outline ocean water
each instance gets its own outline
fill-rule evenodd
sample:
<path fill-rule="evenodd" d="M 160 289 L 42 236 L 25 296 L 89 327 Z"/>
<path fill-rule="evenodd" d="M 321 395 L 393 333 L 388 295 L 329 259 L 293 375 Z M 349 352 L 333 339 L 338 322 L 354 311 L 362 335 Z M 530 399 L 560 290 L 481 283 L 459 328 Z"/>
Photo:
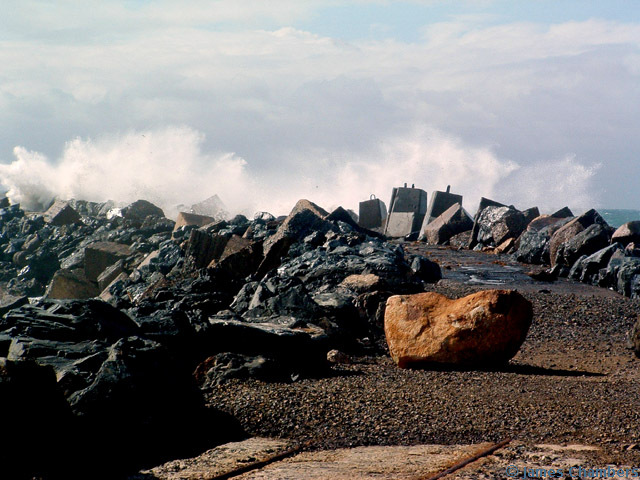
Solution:
<path fill-rule="evenodd" d="M 630 221 L 640 220 L 640 210 L 624 209 L 597 209 L 597 210 L 607 222 L 611 226 L 616 228 Z"/>

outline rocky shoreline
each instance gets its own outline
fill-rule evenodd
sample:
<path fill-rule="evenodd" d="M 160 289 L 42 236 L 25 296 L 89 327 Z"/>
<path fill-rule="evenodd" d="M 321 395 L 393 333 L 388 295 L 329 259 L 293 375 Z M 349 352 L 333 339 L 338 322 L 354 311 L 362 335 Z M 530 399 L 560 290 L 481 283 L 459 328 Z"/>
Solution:
<path fill-rule="evenodd" d="M 616 235 L 591 211 L 579 217 L 546 217 L 492 204 L 480 212 L 471 231 L 446 238 L 450 245 L 475 242 L 475 251 L 386 238 L 378 231 L 362 228 L 348 211 L 339 208 L 330 213 L 302 199 L 287 217 L 277 219 L 266 213 L 226 220 L 201 209 L 169 221 L 158 207 L 142 200 L 123 208 L 83 201 L 55 202 L 46 213 L 29 213 L 5 202 L 0 212 L 0 289 L 0 395 L 6 400 L 11 440 L 0 455 L 5 473 L 16 478 L 85 478 L 86 468 L 105 466 L 91 477 L 116 478 L 178 456 L 194 454 L 221 443 L 255 435 L 288 438 L 314 449 L 351 446 L 474 443 L 500 440 L 516 434 L 521 441 L 597 442 L 606 446 L 604 455 L 627 462 L 636 458 L 639 366 L 631 348 L 637 339 L 636 257 L 632 234 L 626 246 L 610 240 Z M 494 287 L 518 289 L 533 306 L 533 322 L 523 345 L 510 363 L 478 366 L 432 365 L 426 370 L 401 370 L 390 360 L 384 329 L 386 301 L 391 296 L 435 291 L 453 299 Z M 532 268 L 518 262 L 524 249 L 555 253 L 552 269 Z M 565 240 L 553 243 L 554 233 L 537 234 L 554 224 Z M 613 287 L 628 297 L 589 284 Z M 562 276 L 584 280 L 580 285 Z"/>

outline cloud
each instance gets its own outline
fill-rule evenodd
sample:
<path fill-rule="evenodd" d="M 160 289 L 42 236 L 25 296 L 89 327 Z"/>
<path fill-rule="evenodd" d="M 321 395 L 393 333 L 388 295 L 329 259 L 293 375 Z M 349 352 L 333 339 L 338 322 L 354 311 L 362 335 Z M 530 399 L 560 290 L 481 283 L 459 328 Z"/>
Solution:
<path fill-rule="evenodd" d="M 318 187 L 352 189 L 353 195 L 386 194 L 392 182 L 424 184 L 426 189 L 443 188 L 450 183 L 468 197 L 497 195 L 505 203 L 540 204 L 548 199 L 541 183 L 525 199 L 517 189 L 505 189 L 509 175 L 540 175 L 546 165 L 580 166 L 585 172 L 566 195 L 578 199 L 588 185 L 599 188 L 607 205 L 631 206 L 640 202 L 640 193 L 618 188 L 618 181 L 640 175 L 637 162 L 640 89 L 640 25 L 593 20 L 547 26 L 525 23 L 490 25 L 469 17 L 427 27 L 422 42 L 407 43 L 394 40 L 346 42 L 285 26 L 287 21 L 313 14 L 320 2 L 282 2 L 240 10 L 223 1 L 207 10 L 202 2 L 152 2 L 134 9 L 112 2 L 91 2 L 77 20 L 64 19 L 80 3 L 64 2 L 47 12 L 42 2 L 25 2 L 26 7 L 8 13 L 15 21 L 0 44 L 0 156 L 9 163 L 15 145 L 25 146 L 14 154 L 26 162 L 69 162 L 92 153 L 101 158 L 140 158 L 144 145 L 130 135 L 150 134 L 171 153 L 169 138 L 186 149 L 178 154 L 192 159 L 195 171 L 220 160 L 226 151 L 232 165 L 247 162 L 235 174 L 239 181 L 266 182 L 259 189 L 268 190 L 271 184 L 296 191 L 289 197 L 306 196 L 299 185 L 314 191 L 316 178 L 325 178 Z M 370 183 L 345 180 L 361 171 L 389 179 Z M 267 14 L 276 27 L 253 26 L 252 15 Z M 212 23 L 232 22 L 234 28 L 211 28 Z M 87 33 L 70 42 L 75 28 Z M 316 164 L 345 176 L 317 171 Z M 514 199 L 501 197 L 499 187 L 510 192 Z M 74 190 L 74 184 L 63 184 L 61 192 Z M 128 156 L 125 138 L 136 152 Z M 476 170 L 473 165 L 495 166 Z"/>

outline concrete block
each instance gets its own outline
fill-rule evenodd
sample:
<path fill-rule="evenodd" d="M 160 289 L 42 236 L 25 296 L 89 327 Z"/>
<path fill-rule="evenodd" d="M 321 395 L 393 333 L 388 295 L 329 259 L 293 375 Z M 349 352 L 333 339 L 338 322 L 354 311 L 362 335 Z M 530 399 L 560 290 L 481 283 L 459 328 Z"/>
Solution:
<path fill-rule="evenodd" d="M 174 231 L 178 229 L 183 226 L 189 226 L 194 225 L 200 227 L 217 221 L 214 217 L 184 212 L 179 212 L 174 227 Z"/>
<path fill-rule="evenodd" d="M 386 206 L 383 201 L 372 196 L 373 198 L 359 203 L 359 219 L 358 223 L 360 227 L 371 229 L 379 228 L 384 226 L 386 220 L 387 214 Z"/>
<path fill-rule="evenodd" d="M 112 265 L 108 266 L 97 278 L 98 286 L 99 290 L 102 291 L 118 276 L 125 271 L 124 266 L 124 260 L 121 259 Z"/>
<path fill-rule="evenodd" d="M 56 200 L 43 215 L 45 222 L 56 226 L 60 226 L 80 222 L 81 218 L 77 211 L 72 208 L 67 201 L 60 200 Z"/>
<path fill-rule="evenodd" d="M 111 242 L 95 242 L 86 246 L 84 258 L 84 268 L 86 277 L 91 281 L 97 281 L 98 277 L 105 269 L 118 261 L 118 260 L 127 258 L 131 253 L 128 245 Z"/>
<path fill-rule="evenodd" d="M 434 191 L 431 196 L 428 206 L 423 227 L 433 221 L 453 205 L 458 204 L 462 205 L 463 196 L 461 195 L 450 193 L 450 189 L 448 186 L 446 192 L 438 191 Z"/>
<path fill-rule="evenodd" d="M 210 264 L 212 260 L 220 258 L 225 248 L 229 238 L 225 236 L 214 234 L 210 234 L 201 230 L 192 230 L 186 247 L 185 262 L 185 269 L 188 270 L 205 268 Z"/>
<path fill-rule="evenodd" d="M 474 222 L 458 202 L 449 208 L 432 222 L 426 225 L 426 217 L 421 230 L 419 240 L 425 240 L 430 244 L 445 244 L 453 236 L 465 231 L 471 230 Z"/>
<path fill-rule="evenodd" d="M 413 187 L 408 188 L 405 183 L 405 187 L 393 188 L 389 211 L 386 222 L 384 232 L 386 236 L 394 238 L 404 237 L 413 232 L 418 232 L 422 225 L 427 209 L 427 192 Z"/>
<path fill-rule="evenodd" d="M 50 299 L 83 299 L 92 298 L 99 295 L 100 291 L 95 282 L 92 282 L 87 278 L 82 269 L 74 270 L 60 270 L 55 273 L 50 283 L 44 296 Z"/>

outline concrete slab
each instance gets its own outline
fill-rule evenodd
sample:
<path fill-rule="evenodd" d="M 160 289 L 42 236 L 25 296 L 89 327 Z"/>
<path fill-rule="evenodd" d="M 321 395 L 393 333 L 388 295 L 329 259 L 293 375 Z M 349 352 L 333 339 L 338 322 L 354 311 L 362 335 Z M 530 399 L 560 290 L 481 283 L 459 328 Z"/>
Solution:
<path fill-rule="evenodd" d="M 450 193 L 449 186 L 445 192 L 439 191 L 434 191 L 431 196 L 428 206 L 426 215 L 423 224 L 423 228 L 433 221 L 451 207 L 457 203 L 462 204 L 463 196 L 461 195 Z"/>

